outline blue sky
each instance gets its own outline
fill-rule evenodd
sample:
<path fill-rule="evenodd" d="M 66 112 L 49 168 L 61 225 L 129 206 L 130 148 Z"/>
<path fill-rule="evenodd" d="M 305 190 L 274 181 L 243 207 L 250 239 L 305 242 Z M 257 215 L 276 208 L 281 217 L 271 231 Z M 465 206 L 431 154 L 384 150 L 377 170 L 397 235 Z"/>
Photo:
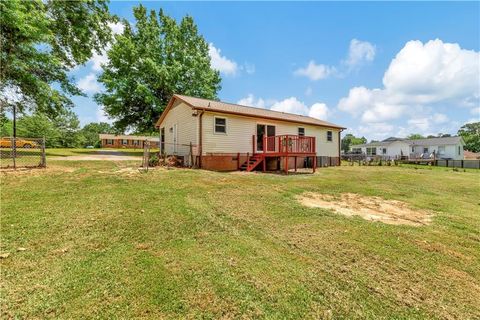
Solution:
<path fill-rule="evenodd" d="M 457 3 L 369 2 L 242 2 L 142 2 L 148 9 L 162 9 L 177 20 L 188 14 L 194 17 L 200 32 L 211 45 L 212 66 L 220 70 L 222 77 L 222 90 L 218 93 L 221 100 L 318 117 L 347 127 L 349 132 L 372 139 L 379 139 L 390 136 L 403 136 L 413 132 L 425 134 L 455 133 L 464 122 L 479 120 L 480 80 L 480 2 Z M 87 65 L 74 70 L 72 74 L 90 97 L 74 99 L 75 110 L 83 123 L 106 119 L 90 96 L 102 88 L 95 81 L 103 57 L 96 55 Z M 133 22 L 132 9 L 138 2 L 112 2 L 109 7 L 112 13 Z"/>

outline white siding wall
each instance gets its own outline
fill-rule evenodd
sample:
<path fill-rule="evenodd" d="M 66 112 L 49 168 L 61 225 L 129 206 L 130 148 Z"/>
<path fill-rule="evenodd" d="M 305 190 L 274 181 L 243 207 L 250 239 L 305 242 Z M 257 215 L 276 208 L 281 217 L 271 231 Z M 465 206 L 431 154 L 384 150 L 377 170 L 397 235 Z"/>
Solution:
<path fill-rule="evenodd" d="M 192 116 L 192 109 L 187 105 L 182 102 L 176 102 L 162 122 L 160 128 L 165 128 L 165 152 L 168 154 L 174 154 L 174 127 L 177 127 L 177 142 L 176 155 L 185 156 L 189 154 L 189 144 L 197 145 L 197 122 L 198 116 L 196 117 Z"/>
<path fill-rule="evenodd" d="M 316 136 L 317 155 L 324 156 L 338 157 L 339 151 L 338 129 L 329 129 L 313 126 L 280 121 L 268 120 L 225 114 L 219 114 L 210 112 L 206 112 L 203 116 L 202 124 L 203 138 L 203 154 L 210 153 L 243 153 L 252 152 L 253 148 L 252 143 L 252 136 L 256 134 L 256 128 L 257 124 L 275 125 L 276 129 L 276 135 L 282 135 L 286 134 L 297 135 L 299 126 L 305 128 L 305 136 Z M 214 133 L 214 116 L 227 118 L 227 134 L 218 134 Z M 333 142 L 327 142 L 327 130 L 332 131 Z"/>

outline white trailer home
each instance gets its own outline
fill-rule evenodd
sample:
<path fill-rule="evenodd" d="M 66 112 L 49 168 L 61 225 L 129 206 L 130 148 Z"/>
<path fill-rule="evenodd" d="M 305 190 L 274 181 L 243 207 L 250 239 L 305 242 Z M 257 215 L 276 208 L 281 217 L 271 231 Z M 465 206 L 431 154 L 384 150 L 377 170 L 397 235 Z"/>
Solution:
<path fill-rule="evenodd" d="M 465 144 L 462 137 L 458 136 L 453 136 L 451 137 L 446 137 L 430 138 L 411 140 L 392 137 L 382 141 L 359 145 L 354 145 L 350 147 L 351 151 L 357 153 L 363 153 L 369 156 L 381 156 L 387 159 L 398 159 L 402 158 L 415 159 L 426 159 L 435 157 L 437 159 L 441 159 L 464 160 L 464 152 L 463 148 Z"/>

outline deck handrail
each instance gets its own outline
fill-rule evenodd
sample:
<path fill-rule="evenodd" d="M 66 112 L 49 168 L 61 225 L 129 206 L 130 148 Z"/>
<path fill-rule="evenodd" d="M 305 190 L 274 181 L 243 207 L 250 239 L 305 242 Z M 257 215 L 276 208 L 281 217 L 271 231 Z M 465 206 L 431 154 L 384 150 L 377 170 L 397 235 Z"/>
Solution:
<path fill-rule="evenodd" d="M 287 135 L 263 136 L 262 143 L 263 141 L 263 150 L 257 150 L 257 142 L 256 135 L 253 135 L 252 140 L 252 146 L 254 153 L 261 153 L 265 154 L 270 153 L 295 154 L 309 154 L 316 153 L 316 138 L 312 136 L 307 136 L 291 135 Z"/>

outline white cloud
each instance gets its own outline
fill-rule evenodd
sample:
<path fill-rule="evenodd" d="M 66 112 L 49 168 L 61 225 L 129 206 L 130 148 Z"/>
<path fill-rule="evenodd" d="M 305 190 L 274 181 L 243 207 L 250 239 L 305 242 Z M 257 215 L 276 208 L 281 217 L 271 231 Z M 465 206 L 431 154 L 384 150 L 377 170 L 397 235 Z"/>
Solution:
<path fill-rule="evenodd" d="M 308 115 L 311 117 L 323 120 L 325 120 L 327 119 L 329 115 L 329 111 L 328 106 L 324 103 L 316 103 L 311 106 L 311 107 Z"/>
<path fill-rule="evenodd" d="M 106 64 L 108 61 L 107 51 L 111 48 L 111 44 L 108 44 L 101 54 L 95 53 L 97 52 L 94 53 L 89 61 L 92 65 L 92 69 L 93 71 L 98 72 L 102 71 L 102 64 Z M 108 24 L 112 31 L 113 35 L 119 34 L 123 33 L 125 27 L 122 22 L 118 22 L 116 23 L 108 23 Z"/>
<path fill-rule="evenodd" d="M 308 114 L 309 110 L 309 109 L 304 103 L 300 101 L 295 97 L 291 97 L 285 99 L 281 101 L 275 102 L 270 108 L 271 110 L 284 112 L 296 114 L 304 115 Z"/>
<path fill-rule="evenodd" d="M 445 114 L 438 113 L 435 113 L 432 117 L 432 121 L 437 124 L 441 124 L 446 123 L 450 120 L 449 119 Z"/>
<path fill-rule="evenodd" d="M 330 114 L 330 110 L 326 104 L 318 102 L 309 107 L 303 102 L 299 100 L 295 97 L 290 97 L 279 101 L 277 100 L 267 100 L 260 98 L 255 98 L 254 94 L 249 94 L 244 98 L 239 100 L 237 103 L 241 105 L 251 106 L 255 107 L 271 109 L 271 110 L 302 115 L 308 116 L 323 120 L 327 119 Z"/>
<path fill-rule="evenodd" d="M 119 22 L 115 23 L 110 23 L 112 22 L 108 23 L 108 24 L 114 35 L 123 33 L 125 27 L 123 23 Z"/>
<path fill-rule="evenodd" d="M 327 78 L 328 77 L 336 72 L 336 69 L 333 67 L 321 64 L 316 64 L 314 60 L 311 60 L 308 65 L 304 68 L 300 68 L 295 71 L 294 74 L 298 76 L 304 76 L 309 78 L 309 79 L 314 81 Z"/>
<path fill-rule="evenodd" d="M 96 112 L 96 121 L 99 122 L 113 123 L 112 119 L 109 118 L 103 109 L 103 106 L 98 106 Z"/>
<path fill-rule="evenodd" d="M 213 44 L 214 43 L 210 43 L 209 46 L 209 53 L 211 60 L 211 64 L 212 68 L 217 70 L 226 75 L 236 75 L 236 74 L 238 70 L 238 66 L 236 62 L 231 60 L 230 60 L 224 56 L 221 55 L 221 50 L 216 48 Z"/>
<path fill-rule="evenodd" d="M 350 43 L 348 58 L 343 62 L 351 68 L 358 66 L 366 62 L 370 62 L 374 60 L 376 52 L 376 47 L 372 44 L 370 42 L 357 40 L 358 39 L 352 39 Z"/>
<path fill-rule="evenodd" d="M 87 93 L 96 93 L 100 91 L 101 90 L 100 86 L 96 80 L 96 75 L 93 73 L 91 73 L 86 76 L 80 79 L 77 84 L 78 88 L 83 91 Z"/>
<path fill-rule="evenodd" d="M 265 108 L 266 106 L 265 101 L 261 98 L 256 99 L 254 95 L 252 94 L 248 94 L 248 96 L 239 100 L 237 103 L 237 104 L 246 106 L 250 106 L 260 108 Z"/>
<path fill-rule="evenodd" d="M 442 103 L 448 103 L 452 105 L 465 106 L 466 101 L 469 107 L 479 104 L 480 90 L 478 83 L 480 76 L 480 53 L 463 49 L 457 44 L 444 43 L 437 39 L 424 44 L 419 41 L 409 41 L 400 51 L 390 64 L 384 75 L 383 80 L 384 87 L 380 89 L 370 89 L 363 87 L 353 87 L 347 96 L 339 100 L 338 109 L 349 113 L 356 117 L 360 117 L 361 121 L 368 124 L 396 119 L 406 115 L 410 115 L 409 128 L 425 130 L 431 128 L 431 124 L 446 124 L 449 120 L 446 115 L 438 113 L 430 114 L 434 109 L 435 104 Z M 428 114 L 424 112 L 430 110 Z"/>
<path fill-rule="evenodd" d="M 480 53 L 474 51 L 463 49 L 457 44 L 445 43 L 437 38 L 424 44 L 419 41 L 409 41 L 392 61 L 382 80 L 386 90 L 400 93 L 400 99 L 406 102 L 426 104 L 451 99 L 455 99 L 459 101 L 476 97 L 477 103 L 480 96 L 479 78 L 480 72 Z"/>
<path fill-rule="evenodd" d="M 242 68 L 243 69 L 244 69 L 247 74 L 254 74 L 256 70 L 256 69 L 254 64 L 247 63 L 246 62 Z"/>

